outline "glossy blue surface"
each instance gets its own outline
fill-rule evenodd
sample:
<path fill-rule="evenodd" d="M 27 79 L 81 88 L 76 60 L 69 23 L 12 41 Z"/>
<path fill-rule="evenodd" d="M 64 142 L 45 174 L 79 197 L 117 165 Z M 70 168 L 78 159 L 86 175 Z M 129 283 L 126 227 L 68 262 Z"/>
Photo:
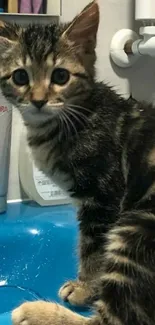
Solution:
<path fill-rule="evenodd" d="M 25 301 L 40 299 L 46 299 L 60 302 L 57 293 L 61 285 L 67 280 L 76 278 L 77 264 L 76 246 L 77 244 L 77 225 L 75 215 L 75 210 L 70 206 L 48 207 L 41 207 L 30 204 L 9 204 L 7 213 L 0 215 L 0 325 L 11 325 L 10 311 L 21 303 Z"/>

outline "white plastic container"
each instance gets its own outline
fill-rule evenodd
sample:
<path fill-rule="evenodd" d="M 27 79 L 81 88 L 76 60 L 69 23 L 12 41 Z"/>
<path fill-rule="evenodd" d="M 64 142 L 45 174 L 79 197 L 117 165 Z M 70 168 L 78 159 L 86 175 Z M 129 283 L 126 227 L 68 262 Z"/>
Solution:
<path fill-rule="evenodd" d="M 71 198 L 65 193 L 49 178 L 40 171 L 35 165 L 33 161 L 31 153 L 27 143 L 26 134 L 26 130 L 24 129 L 21 136 L 19 155 L 19 175 L 20 181 L 24 191 L 28 196 L 32 200 L 38 203 L 39 205 L 44 206 L 58 205 L 63 204 L 67 204 L 71 203 Z"/>
<path fill-rule="evenodd" d="M 8 185 L 9 167 L 10 157 L 11 137 L 12 116 L 12 106 L 5 99 L 1 93 L 0 94 L 0 213 L 6 212 L 7 194 Z"/>

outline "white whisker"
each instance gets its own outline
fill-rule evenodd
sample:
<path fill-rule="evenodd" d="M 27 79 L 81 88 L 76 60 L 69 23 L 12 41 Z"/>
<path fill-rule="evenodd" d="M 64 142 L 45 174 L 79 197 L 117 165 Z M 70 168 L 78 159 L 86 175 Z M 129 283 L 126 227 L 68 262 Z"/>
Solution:
<path fill-rule="evenodd" d="M 60 113 L 58 121 L 59 129 L 59 133 L 58 136 L 60 142 L 61 140 L 61 128 L 63 131 L 63 122 L 61 114 Z"/>
<path fill-rule="evenodd" d="M 82 118 L 86 123 L 86 120 L 88 124 L 88 117 L 84 114 L 83 113 L 76 110 L 69 106 L 68 105 L 68 109 L 74 113 L 74 114 L 78 115 L 78 117 Z"/>
<path fill-rule="evenodd" d="M 68 115 L 63 111 L 64 114 L 66 118 L 69 122 L 75 132 L 75 134 L 78 138 L 78 133 L 76 128 L 74 124 Z"/>
<path fill-rule="evenodd" d="M 65 125 L 66 125 L 67 129 L 67 131 L 65 127 L 64 128 L 66 137 L 66 141 L 68 139 L 70 132 L 70 127 L 66 118 L 66 115 L 65 117 L 63 110 L 61 115 Z"/>
<path fill-rule="evenodd" d="M 67 111 L 67 113 L 74 117 L 77 121 L 77 122 L 83 126 L 87 125 L 86 124 L 86 121 L 84 120 L 81 121 L 79 117 L 77 115 L 76 117 L 76 112 L 72 112 L 74 111 L 68 108 Z"/>
<path fill-rule="evenodd" d="M 91 113 L 93 112 L 89 109 L 80 105 L 73 104 L 69 104 L 70 107 L 73 108 L 77 108 L 81 109 L 90 113 Z"/>

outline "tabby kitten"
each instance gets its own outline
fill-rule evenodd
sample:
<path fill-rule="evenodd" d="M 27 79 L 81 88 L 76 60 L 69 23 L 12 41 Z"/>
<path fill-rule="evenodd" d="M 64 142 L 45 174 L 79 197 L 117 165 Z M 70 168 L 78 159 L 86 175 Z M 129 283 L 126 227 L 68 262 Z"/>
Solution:
<path fill-rule="evenodd" d="M 19 26 L 1 23 L 0 32 L 0 84 L 3 93 L 8 100 L 19 108 L 28 131 L 28 142 L 37 165 L 48 175 L 56 180 L 80 205 L 78 215 L 80 234 L 80 263 L 78 280 L 66 283 L 60 290 L 60 297 L 74 305 L 93 304 L 97 313 L 91 318 L 85 318 L 61 306 L 52 303 L 39 301 L 24 304 L 12 312 L 12 319 L 14 325 L 118 325 L 155 325 L 155 164 L 155 110 L 151 105 L 137 104 L 119 97 L 115 92 L 103 83 L 95 82 L 95 54 L 96 38 L 99 21 L 99 8 L 97 2 L 93 1 L 68 26 L 43 26 L 33 25 L 23 29 Z"/>

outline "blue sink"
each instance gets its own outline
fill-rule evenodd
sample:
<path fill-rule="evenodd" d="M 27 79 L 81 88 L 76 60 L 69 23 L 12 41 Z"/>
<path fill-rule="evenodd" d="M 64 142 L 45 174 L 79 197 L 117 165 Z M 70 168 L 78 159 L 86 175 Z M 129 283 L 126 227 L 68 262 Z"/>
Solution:
<path fill-rule="evenodd" d="M 11 310 L 25 301 L 32 301 L 40 299 L 49 300 L 60 302 L 57 294 L 60 287 L 67 280 L 76 278 L 78 258 L 76 253 L 77 239 L 77 225 L 75 215 L 75 209 L 69 205 L 56 207 L 41 207 L 31 204 L 9 204 L 8 209 L 6 214 L 0 215 L 0 325 L 11 325 Z M 87 316 L 89 311 L 78 310 L 79 312 Z"/>

